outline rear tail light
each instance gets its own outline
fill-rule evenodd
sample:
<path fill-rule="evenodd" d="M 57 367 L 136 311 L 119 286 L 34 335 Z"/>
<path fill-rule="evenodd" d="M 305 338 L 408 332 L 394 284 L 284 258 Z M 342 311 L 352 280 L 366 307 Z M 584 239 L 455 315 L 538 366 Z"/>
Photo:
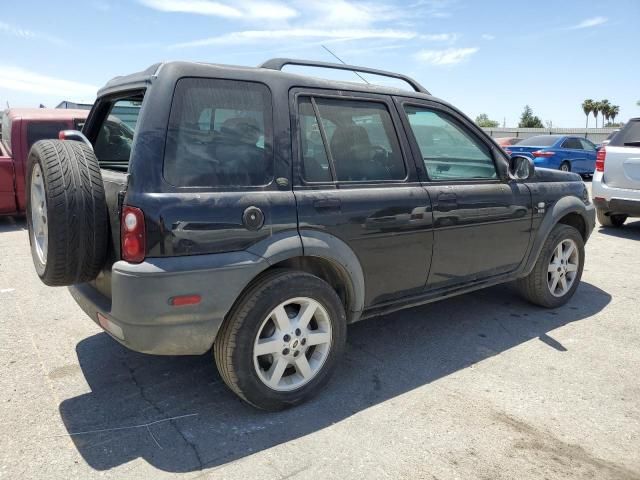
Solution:
<path fill-rule="evenodd" d="M 606 156 L 606 148 L 602 147 L 597 153 L 596 159 L 595 170 L 600 172 L 604 172 L 604 168 Z"/>
<path fill-rule="evenodd" d="M 533 157 L 537 158 L 541 157 L 543 158 L 547 158 L 551 157 L 555 155 L 555 152 L 551 151 L 540 150 L 532 152 Z"/>
<path fill-rule="evenodd" d="M 121 253 L 123 260 L 133 263 L 139 263 L 143 261 L 145 257 L 146 241 L 146 235 L 144 217 L 142 210 L 131 206 L 124 206 L 121 218 Z"/>

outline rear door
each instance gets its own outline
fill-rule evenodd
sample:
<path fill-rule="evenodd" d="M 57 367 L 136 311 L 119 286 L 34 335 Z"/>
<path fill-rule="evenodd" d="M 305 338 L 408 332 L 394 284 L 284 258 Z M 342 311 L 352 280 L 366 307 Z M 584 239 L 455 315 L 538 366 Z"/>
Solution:
<path fill-rule="evenodd" d="M 579 138 L 585 153 L 585 166 L 584 164 L 585 173 L 593 174 L 595 168 L 596 154 L 597 154 L 595 145 L 588 140 L 581 138 Z"/>
<path fill-rule="evenodd" d="M 294 156 L 299 161 L 294 176 L 294 188 L 298 209 L 299 230 L 303 236 L 306 230 L 322 231 L 340 239 L 354 251 L 363 268 L 366 289 L 365 307 L 423 291 L 431 259 L 433 239 L 431 207 L 427 193 L 418 180 L 414 165 L 408 156 L 408 146 L 391 98 L 383 95 L 361 94 L 296 88 L 291 94 L 292 111 L 296 112 Z"/>
<path fill-rule="evenodd" d="M 506 181 L 499 178 L 494 158 L 499 153 L 485 142 L 472 124 L 452 109 L 434 102 L 398 99 L 398 105 L 408 132 L 412 133 L 412 152 L 421 165 L 421 172 L 433 206 L 434 236 L 434 252 L 427 287 L 431 289 L 460 285 L 516 270 L 524 260 L 531 234 L 532 211 L 530 191 L 526 185 L 512 181 Z"/>
<path fill-rule="evenodd" d="M 606 156 L 604 172 L 604 182 L 609 186 L 619 188 L 636 190 L 640 188 L 640 118 L 630 120 L 620 132 L 613 137 L 610 143 L 606 147 Z"/>
<path fill-rule="evenodd" d="M 579 138 L 573 137 L 567 137 L 560 146 L 562 150 L 560 154 L 564 155 L 564 160 L 569 161 L 571 165 L 571 171 L 578 173 L 583 173 L 587 170 L 586 154 L 581 143 Z"/>

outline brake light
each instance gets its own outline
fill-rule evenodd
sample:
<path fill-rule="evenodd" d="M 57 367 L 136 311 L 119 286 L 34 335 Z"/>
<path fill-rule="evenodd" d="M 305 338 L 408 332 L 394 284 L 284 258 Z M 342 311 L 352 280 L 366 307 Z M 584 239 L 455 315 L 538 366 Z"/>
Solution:
<path fill-rule="evenodd" d="M 596 157 L 595 170 L 600 172 L 604 172 L 604 168 L 606 156 L 606 148 L 602 147 L 597 153 Z"/>
<path fill-rule="evenodd" d="M 540 158 L 538 157 L 547 158 L 554 156 L 556 152 L 551 151 L 540 150 L 532 152 L 533 157 Z"/>
<path fill-rule="evenodd" d="M 121 253 L 123 260 L 134 263 L 139 263 L 143 261 L 145 257 L 146 241 L 146 235 L 144 217 L 143 211 L 135 207 L 125 205 L 122 210 L 121 223 Z"/>

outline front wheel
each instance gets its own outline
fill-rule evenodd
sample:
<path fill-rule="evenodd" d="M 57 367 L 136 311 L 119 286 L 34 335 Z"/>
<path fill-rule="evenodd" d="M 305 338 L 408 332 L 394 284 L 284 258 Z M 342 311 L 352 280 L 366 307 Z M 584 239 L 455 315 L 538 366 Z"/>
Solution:
<path fill-rule="evenodd" d="M 571 166 L 570 162 L 566 161 L 564 161 L 560 166 L 560 170 L 566 172 L 570 172 L 571 170 Z"/>
<path fill-rule="evenodd" d="M 580 233 L 573 227 L 559 223 L 554 228 L 545 242 L 533 270 L 528 276 L 517 281 L 517 285 L 525 298 L 534 304 L 550 308 L 558 307 L 566 303 L 574 294 L 580 281 L 584 265 L 584 241 Z"/>
<path fill-rule="evenodd" d="M 225 321 L 214 344 L 214 354 L 217 366 L 225 383 L 244 400 L 258 408 L 275 411 L 299 404 L 314 395 L 326 384 L 344 348 L 346 340 L 346 317 L 344 308 L 336 292 L 323 280 L 305 272 L 286 270 L 279 270 L 269 273 L 258 279 L 243 296 Z"/>

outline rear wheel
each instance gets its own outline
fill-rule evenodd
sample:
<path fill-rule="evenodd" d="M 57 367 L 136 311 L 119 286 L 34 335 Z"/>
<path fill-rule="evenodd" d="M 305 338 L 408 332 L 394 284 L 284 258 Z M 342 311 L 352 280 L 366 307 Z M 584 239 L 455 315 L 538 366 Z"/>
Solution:
<path fill-rule="evenodd" d="M 554 308 L 565 304 L 573 295 L 580 281 L 584 264 L 584 242 L 579 232 L 573 227 L 559 223 L 554 228 L 545 242 L 532 272 L 526 277 L 518 280 L 517 284 L 524 297 L 532 303 L 549 308 Z"/>
<path fill-rule="evenodd" d="M 617 228 L 622 227 L 628 217 L 627 215 L 621 214 L 611 215 L 607 215 L 605 211 L 597 209 L 597 218 L 599 223 L 604 227 L 615 227 Z"/>
<path fill-rule="evenodd" d="M 570 172 L 571 170 L 571 166 L 570 162 L 566 161 L 565 161 L 560 165 L 560 169 L 561 171 Z"/>
<path fill-rule="evenodd" d="M 225 321 L 214 344 L 214 354 L 217 366 L 225 383 L 238 395 L 253 406 L 267 410 L 279 410 L 299 404 L 317 393 L 327 382 L 344 347 L 346 339 L 346 317 L 343 305 L 334 290 L 322 280 L 308 273 L 288 270 L 281 270 L 268 273 L 257 281 L 243 296 Z"/>

